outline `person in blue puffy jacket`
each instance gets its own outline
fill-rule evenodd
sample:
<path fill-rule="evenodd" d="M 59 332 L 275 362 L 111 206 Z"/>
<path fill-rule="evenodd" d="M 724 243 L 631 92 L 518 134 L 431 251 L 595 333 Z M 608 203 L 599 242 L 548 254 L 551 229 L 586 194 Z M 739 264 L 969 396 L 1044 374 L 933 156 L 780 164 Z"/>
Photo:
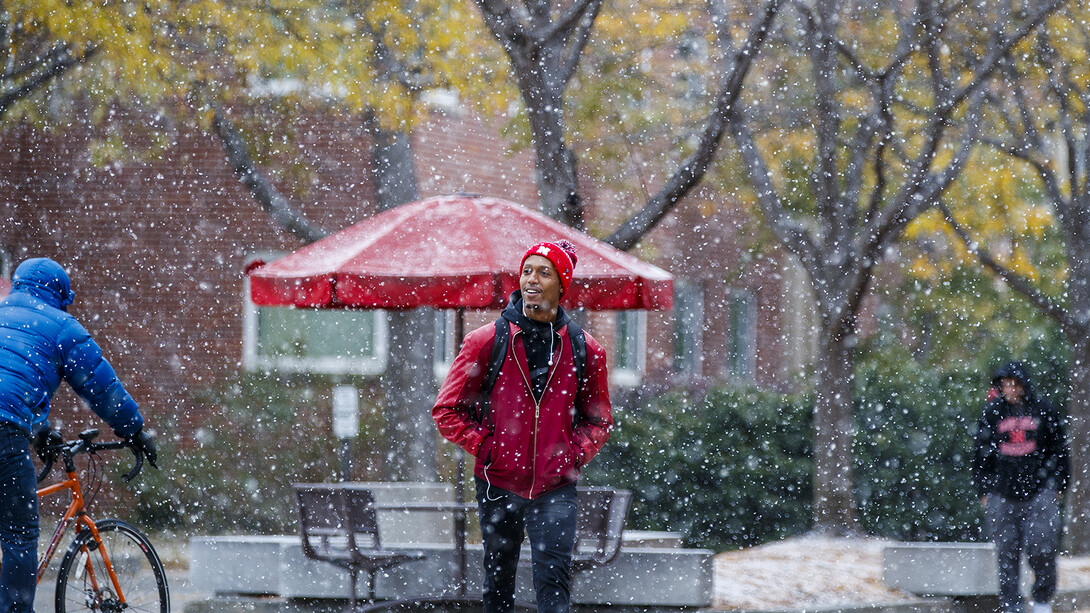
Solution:
<path fill-rule="evenodd" d="M 121 437 L 129 441 L 137 453 L 143 453 L 154 467 L 157 455 L 152 437 L 143 428 L 144 422 L 136 404 L 85 328 L 65 310 L 74 298 L 68 275 L 59 264 L 48 258 L 32 258 L 21 263 L 14 272 L 10 294 L 0 302 L 0 550 L 0 613 L 33 611 L 39 530 L 35 471 L 30 454 L 31 442 L 37 446 L 60 437 L 49 429 L 48 417 L 50 402 L 62 379 Z"/>

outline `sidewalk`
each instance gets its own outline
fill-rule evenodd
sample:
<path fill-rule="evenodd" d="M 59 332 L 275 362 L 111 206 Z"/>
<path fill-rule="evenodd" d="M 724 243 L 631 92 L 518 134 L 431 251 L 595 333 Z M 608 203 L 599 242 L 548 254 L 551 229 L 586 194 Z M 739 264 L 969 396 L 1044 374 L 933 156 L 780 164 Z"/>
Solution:
<path fill-rule="evenodd" d="M 740 611 L 838 611 L 899 613 L 909 611 L 966 611 L 973 608 L 967 599 L 923 598 L 885 586 L 882 580 L 882 549 L 893 542 L 874 538 L 830 538 L 807 535 L 748 549 L 721 553 L 715 557 L 714 609 Z M 1060 591 L 1053 604 L 1056 611 L 1090 610 L 1090 557 L 1064 558 L 1060 559 L 1059 581 Z M 978 605 L 984 604 L 987 599 L 979 599 Z"/>

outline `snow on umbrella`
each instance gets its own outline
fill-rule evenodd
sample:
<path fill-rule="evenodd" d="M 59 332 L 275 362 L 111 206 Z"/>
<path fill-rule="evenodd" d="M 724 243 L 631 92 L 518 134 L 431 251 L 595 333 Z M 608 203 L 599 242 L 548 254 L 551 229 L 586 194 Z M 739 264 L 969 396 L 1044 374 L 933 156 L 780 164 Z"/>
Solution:
<path fill-rule="evenodd" d="M 527 247 L 538 242 L 566 239 L 575 244 L 579 262 L 563 306 L 602 310 L 635 309 L 669 309 L 672 304 L 672 276 L 665 271 L 525 207 L 497 198 L 466 196 L 440 196 L 396 207 L 331 235 L 268 264 L 250 269 L 251 297 L 256 305 L 322 308 L 365 308 L 404 309 L 426 306 L 438 308 L 501 308 L 518 285 L 518 262 Z"/>

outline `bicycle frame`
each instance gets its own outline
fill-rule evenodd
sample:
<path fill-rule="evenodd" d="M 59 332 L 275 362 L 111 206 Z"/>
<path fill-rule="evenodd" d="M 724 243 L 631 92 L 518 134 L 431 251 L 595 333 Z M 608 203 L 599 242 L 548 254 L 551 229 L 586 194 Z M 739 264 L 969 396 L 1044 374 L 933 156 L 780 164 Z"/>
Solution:
<path fill-rule="evenodd" d="M 102 546 L 102 541 L 96 525 L 85 510 L 81 487 L 76 471 L 67 471 L 66 480 L 36 490 L 37 496 L 41 498 L 67 490 L 71 492 L 71 500 L 65 513 L 57 526 L 50 543 L 42 557 L 37 572 L 37 581 L 40 582 L 64 535 L 70 526 L 74 525 L 77 537 L 83 528 L 91 532 L 108 573 L 116 595 L 124 604 L 125 598 L 105 547 Z M 99 579 L 88 564 L 89 579 L 96 590 Z"/>

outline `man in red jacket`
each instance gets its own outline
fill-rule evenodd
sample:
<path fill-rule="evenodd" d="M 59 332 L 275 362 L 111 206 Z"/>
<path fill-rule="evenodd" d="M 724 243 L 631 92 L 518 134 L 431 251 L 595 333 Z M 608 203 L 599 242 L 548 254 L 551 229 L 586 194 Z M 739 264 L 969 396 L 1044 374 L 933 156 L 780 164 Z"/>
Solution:
<path fill-rule="evenodd" d="M 580 381 L 568 329 L 570 319 L 558 303 L 569 287 L 577 258 L 570 242 L 534 244 L 521 261 L 520 285 L 501 317 L 510 328 L 509 349 L 487 401 L 488 411 L 478 416 L 477 409 L 487 377 L 496 327 L 491 323 L 468 334 L 439 393 L 432 415 L 442 435 L 475 457 L 476 492 L 484 545 L 484 613 L 505 613 L 514 610 L 515 577 L 524 530 L 530 539 L 533 577 L 538 609 L 541 613 L 568 612 L 570 600 L 570 568 L 576 528 L 576 483 L 582 468 L 599 452 L 613 426 L 604 349 L 588 334 L 586 338 L 586 365 Z"/>

